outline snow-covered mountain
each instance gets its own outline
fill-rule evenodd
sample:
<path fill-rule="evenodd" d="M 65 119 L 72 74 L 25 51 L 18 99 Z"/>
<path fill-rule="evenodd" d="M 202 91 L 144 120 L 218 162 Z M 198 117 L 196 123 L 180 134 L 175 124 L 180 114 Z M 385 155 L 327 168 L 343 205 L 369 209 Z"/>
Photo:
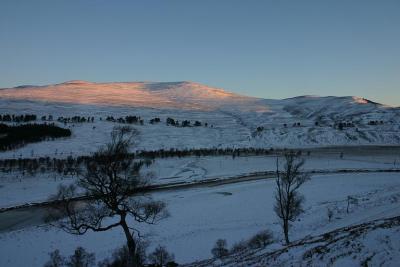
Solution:
<path fill-rule="evenodd" d="M 264 99 L 240 95 L 223 90 L 192 82 L 132 82 L 98 83 L 76 80 L 53 85 L 39 86 L 24 85 L 13 88 L 0 89 L 0 114 L 34 113 L 40 116 L 52 114 L 55 118 L 59 116 L 93 116 L 97 118 L 95 125 L 97 131 L 91 131 L 92 125 L 74 125 L 83 128 L 79 131 L 75 130 L 72 139 L 68 141 L 68 148 L 74 150 L 91 151 L 104 141 L 114 124 L 98 120 L 111 115 L 118 117 L 130 115 L 140 115 L 146 123 L 138 128 L 142 134 L 140 149 L 219 147 L 291 147 L 345 145 L 400 145 L 400 109 L 373 102 L 363 98 L 354 96 L 334 97 L 302 96 L 279 100 Z M 180 120 L 198 120 L 214 127 L 167 127 L 164 122 L 168 116 Z M 147 122 L 153 117 L 160 117 L 163 123 L 153 126 Z"/>
<path fill-rule="evenodd" d="M 395 109 L 358 97 L 331 97 L 303 96 L 280 100 L 271 100 L 239 95 L 220 89 L 192 82 L 130 82 L 96 83 L 78 80 L 74 80 L 58 84 L 42 86 L 24 85 L 11 88 L 4 88 L 0 90 L 0 99 L 18 99 L 81 104 L 98 104 L 105 105 L 162 108 L 194 109 L 213 110 L 223 108 L 229 108 L 233 110 L 263 112 L 286 111 L 294 115 L 313 117 L 330 114 L 335 114 L 339 116 L 380 111 L 391 111 Z"/>
<path fill-rule="evenodd" d="M 118 106 L 129 106 L 159 108 L 198 109 L 206 110 L 215 109 L 223 105 L 229 105 L 241 107 L 250 107 L 254 108 L 254 105 L 263 106 L 259 99 L 235 94 L 219 89 L 192 82 L 136 82 L 114 83 L 95 83 L 75 80 L 58 84 L 45 86 L 20 86 L 13 88 L 0 90 L 0 98 L 25 99 L 52 102 L 74 103 L 85 104 L 96 104 Z"/>

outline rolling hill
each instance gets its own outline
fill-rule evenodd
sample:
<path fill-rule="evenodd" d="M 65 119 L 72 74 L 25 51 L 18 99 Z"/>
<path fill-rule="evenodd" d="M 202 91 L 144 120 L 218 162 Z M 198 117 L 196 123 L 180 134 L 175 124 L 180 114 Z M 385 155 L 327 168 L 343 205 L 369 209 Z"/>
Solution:
<path fill-rule="evenodd" d="M 300 96 L 281 100 L 265 99 L 240 95 L 223 90 L 192 82 L 132 82 L 98 83 L 77 80 L 57 84 L 42 86 L 33 86 L 29 85 L 0 89 L 0 114 L 11 114 L 32 113 L 40 116 L 52 114 L 54 118 L 73 116 L 95 116 L 95 125 L 67 125 L 75 128 L 72 139 L 68 141 L 67 153 L 88 153 L 103 143 L 109 132 L 117 123 L 104 122 L 107 116 L 122 117 L 130 115 L 140 116 L 145 124 L 137 126 L 141 133 L 139 149 L 152 149 L 220 147 L 305 147 L 340 145 L 400 145 L 400 109 L 373 102 L 361 97 L 350 96 L 338 97 Z M 166 127 L 165 122 L 168 117 L 181 121 L 190 120 L 192 124 L 197 120 L 202 122 L 203 127 Z M 60 150 L 66 150 L 62 141 L 54 141 L 52 148 Z M 155 125 L 147 123 L 154 117 L 160 117 L 161 123 Z M 40 144 L 29 145 L 29 149 L 40 149 Z"/>

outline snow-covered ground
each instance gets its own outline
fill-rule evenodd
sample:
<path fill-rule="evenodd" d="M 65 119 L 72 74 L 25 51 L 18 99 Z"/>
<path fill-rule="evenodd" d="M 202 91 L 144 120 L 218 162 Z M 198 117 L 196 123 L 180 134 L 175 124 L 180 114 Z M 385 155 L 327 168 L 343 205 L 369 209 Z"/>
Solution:
<path fill-rule="evenodd" d="M 143 175 L 152 175 L 152 184 L 191 183 L 211 179 L 223 179 L 231 177 L 245 176 L 250 174 L 262 172 L 272 172 L 276 170 L 276 156 L 252 156 L 242 157 L 220 156 L 216 157 L 209 156 L 203 157 L 164 158 L 155 160 L 154 164 L 143 168 Z M 54 195 L 59 185 L 73 183 L 78 177 L 60 175 L 53 173 L 39 173 L 34 176 L 30 176 L 26 174 L 23 176 L 17 172 L 12 172 L 7 174 L 2 173 L 0 180 L 0 208 L 8 207 L 30 203 L 36 203 L 48 200 L 49 196 Z M 346 154 L 342 160 L 339 153 L 320 153 L 316 152 L 308 156 L 304 156 L 306 163 L 304 167 L 309 171 L 324 171 L 326 172 L 340 170 L 383 170 L 400 169 L 400 154 L 366 155 L 350 154 Z"/>
<path fill-rule="evenodd" d="M 273 200 L 274 180 L 262 180 L 257 181 L 212 187 L 195 188 L 181 191 L 170 191 L 154 193 L 153 198 L 167 201 L 170 217 L 153 226 L 140 226 L 141 230 L 151 242 L 150 250 L 158 244 L 164 245 L 175 254 L 177 262 L 183 263 L 211 257 L 210 251 L 217 238 L 226 238 L 230 246 L 239 240 L 245 239 L 263 229 L 272 229 L 278 243 L 282 241 L 280 227 L 273 212 Z M 301 190 L 306 197 L 305 212 L 291 230 L 291 239 L 295 240 L 310 235 L 315 235 L 341 227 L 380 218 L 398 215 L 400 211 L 400 178 L 398 173 L 382 174 L 349 174 L 315 175 Z M 58 248 L 65 255 L 70 255 L 75 247 L 82 246 L 95 253 L 98 260 L 110 255 L 112 249 L 123 244 L 124 240 L 123 233 L 118 229 L 101 233 L 88 233 L 83 236 L 72 236 L 60 230 L 41 226 L 31 226 L 24 229 L 0 233 L 0 266 L 39 266 L 46 262 L 48 252 Z M 358 198 L 359 204 L 351 206 L 349 214 L 346 213 L 346 200 L 349 195 Z M 330 223 L 326 214 L 328 207 L 334 207 L 334 218 Z"/>
<path fill-rule="evenodd" d="M 233 267 L 284 266 L 388 266 L 397 267 L 400 260 L 400 241 L 399 237 L 400 233 L 400 216 L 395 216 L 361 223 L 336 229 L 320 235 L 311 236 L 307 236 L 302 239 L 294 241 L 288 246 L 282 246 L 275 244 L 262 248 L 253 249 L 247 248 L 237 253 L 233 253 L 220 259 L 214 258 L 182 265 L 186 267 L 205 267 L 209 266 L 218 267 Z"/>

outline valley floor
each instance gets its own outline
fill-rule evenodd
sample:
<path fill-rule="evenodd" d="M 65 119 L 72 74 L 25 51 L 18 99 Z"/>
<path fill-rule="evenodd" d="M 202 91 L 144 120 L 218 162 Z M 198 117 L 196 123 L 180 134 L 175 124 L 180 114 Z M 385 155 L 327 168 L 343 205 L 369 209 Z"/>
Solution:
<path fill-rule="evenodd" d="M 216 239 L 225 238 L 230 245 L 242 239 L 246 239 L 260 230 L 267 229 L 272 230 L 277 240 L 273 246 L 279 247 L 282 240 L 280 227 L 273 212 L 274 180 L 260 180 L 233 184 L 153 193 L 153 198 L 167 201 L 170 217 L 152 226 L 140 226 L 142 232 L 151 243 L 149 250 L 160 244 L 166 246 L 168 250 L 175 253 L 177 263 L 186 263 L 211 257 L 210 251 Z M 342 227 L 382 218 L 400 215 L 400 177 L 398 173 L 352 173 L 348 174 L 314 175 L 301 191 L 306 197 L 305 212 L 293 226 L 291 233 L 292 241 L 311 235 L 318 235 Z M 118 229 L 102 233 L 88 233 L 83 236 L 72 236 L 60 230 L 40 224 L 13 231 L 3 231 L 0 235 L 0 266 L 42 266 L 47 259 L 49 252 L 59 248 L 63 255 L 70 255 L 77 246 L 83 246 L 88 250 L 96 253 L 96 259 L 100 260 L 111 254 L 113 249 L 123 244 L 124 240 L 122 232 Z M 349 214 L 346 210 L 348 195 L 357 198 L 359 203 L 350 207 Z M 333 221 L 328 222 L 327 207 L 334 209 Z"/>
<path fill-rule="evenodd" d="M 268 156 L 252 156 L 242 157 L 220 156 L 171 158 L 157 159 L 151 166 L 144 168 L 143 174 L 153 176 L 152 183 L 162 185 L 178 183 L 180 184 L 193 183 L 206 180 L 225 179 L 248 176 L 255 173 L 272 172 L 276 171 L 276 155 Z M 305 169 L 309 171 L 316 171 L 331 172 L 347 170 L 363 170 L 367 171 L 400 170 L 400 149 L 396 147 L 375 147 L 353 148 L 337 147 L 311 150 L 310 156 L 304 155 L 306 161 Z M 33 176 L 16 172 L 0 173 L 0 209 L 15 206 L 46 201 L 51 195 L 55 194 L 60 184 L 69 184 L 75 181 L 76 177 L 59 175 L 52 173 L 39 173 Z M 339 156 L 343 152 L 343 159 Z"/>

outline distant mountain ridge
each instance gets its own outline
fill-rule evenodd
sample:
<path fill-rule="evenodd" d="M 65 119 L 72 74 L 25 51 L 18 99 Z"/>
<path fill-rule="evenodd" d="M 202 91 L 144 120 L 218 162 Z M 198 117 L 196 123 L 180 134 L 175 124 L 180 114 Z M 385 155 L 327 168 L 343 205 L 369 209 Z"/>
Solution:
<path fill-rule="evenodd" d="M 266 112 L 271 110 L 271 106 L 278 104 L 278 103 L 291 106 L 295 101 L 298 104 L 306 105 L 315 107 L 315 103 L 322 101 L 326 104 L 333 99 L 348 103 L 357 104 L 374 104 L 375 107 L 383 105 L 358 97 L 333 97 L 301 96 L 280 100 L 272 100 L 240 95 L 221 89 L 208 86 L 198 83 L 186 81 L 174 82 L 119 82 L 97 83 L 80 80 L 72 80 L 63 83 L 41 86 L 25 85 L 12 88 L 4 88 L 0 90 L 0 98 L 54 102 L 86 104 L 91 104 L 133 106 L 141 107 L 164 108 L 195 109 L 213 110 L 222 108 L 226 108 L 230 109 L 235 108 L 246 111 Z"/>
<path fill-rule="evenodd" d="M 263 109 L 263 104 L 258 104 L 260 99 L 252 97 L 238 95 L 218 88 L 211 87 L 197 83 L 185 81 L 179 82 L 122 82 L 96 83 L 78 80 L 74 80 L 57 84 L 42 86 L 26 86 L 10 88 L 5 88 L 0 90 L 0 98 L 7 99 L 12 99 L 81 104 L 92 104 L 118 106 L 127 106 L 157 108 L 191 109 L 196 110 L 214 110 L 224 106 L 235 106 L 241 109 L 248 110 L 250 106 L 252 110 Z"/>

